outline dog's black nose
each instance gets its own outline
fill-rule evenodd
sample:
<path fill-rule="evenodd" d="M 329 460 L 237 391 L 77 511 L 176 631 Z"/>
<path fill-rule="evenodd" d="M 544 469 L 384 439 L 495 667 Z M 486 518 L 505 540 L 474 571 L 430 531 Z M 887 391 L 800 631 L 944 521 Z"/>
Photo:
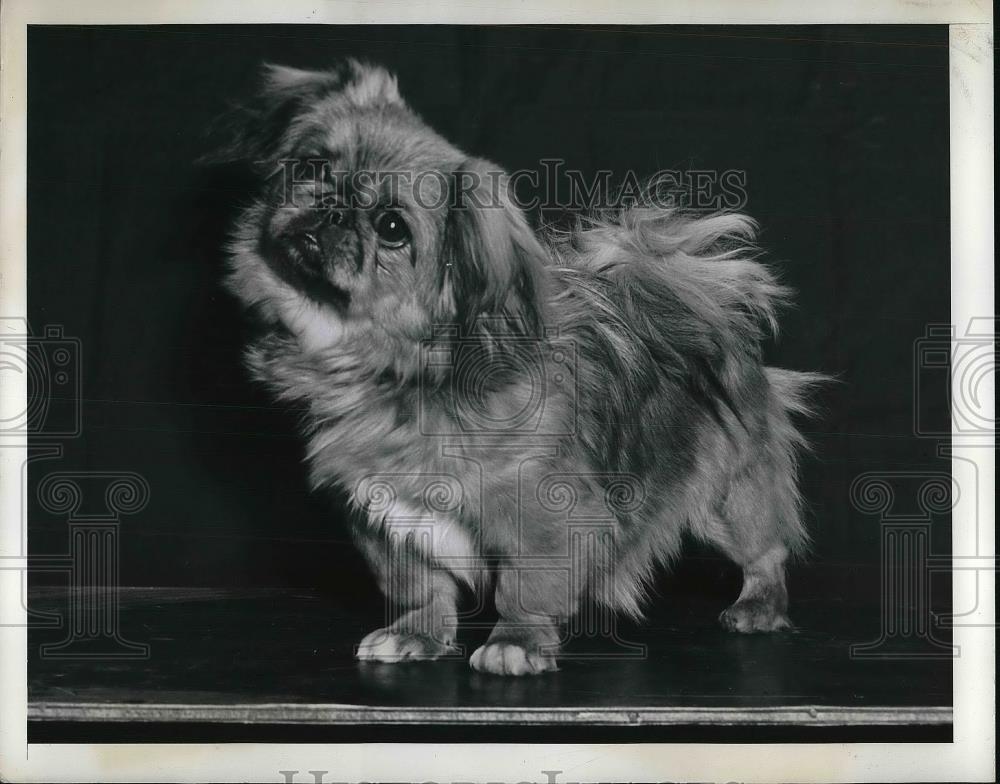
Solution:
<path fill-rule="evenodd" d="M 324 223 L 326 226 L 346 228 L 352 221 L 352 215 L 348 208 L 338 205 L 332 208 L 327 215 Z"/>
<path fill-rule="evenodd" d="M 299 219 L 276 239 L 281 255 L 302 273 L 317 277 L 324 277 L 332 272 L 333 268 L 356 256 L 357 245 L 354 233 L 355 217 L 349 209 L 338 208 L 330 211 L 312 211 L 302 214 Z"/>
<path fill-rule="evenodd" d="M 343 207 L 335 207 L 326 214 L 322 222 L 317 227 L 314 235 L 319 238 L 322 248 L 335 248 L 342 240 L 345 234 L 353 230 L 355 218 L 351 210 Z"/>

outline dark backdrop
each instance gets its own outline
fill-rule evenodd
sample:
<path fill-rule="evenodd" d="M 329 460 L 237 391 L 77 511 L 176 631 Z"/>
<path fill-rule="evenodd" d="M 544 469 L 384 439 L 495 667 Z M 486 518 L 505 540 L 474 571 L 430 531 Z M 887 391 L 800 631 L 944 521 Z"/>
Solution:
<path fill-rule="evenodd" d="M 245 331 L 238 308 L 220 288 L 224 229 L 247 190 L 234 172 L 200 169 L 194 162 L 206 149 L 205 129 L 230 101 L 248 96 L 262 61 L 323 68 L 342 55 L 362 55 L 398 71 L 403 95 L 432 125 L 464 149 L 518 170 L 557 156 L 586 173 L 601 169 L 647 175 L 664 168 L 747 171 L 748 212 L 761 222 L 763 245 L 799 293 L 797 309 L 784 314 L 782 339 L 768 349 L 773 363 L 839 374 L 842 383 L 823 394 L 822 415 L 808 426 L 817 452 L 805 464 L 803 481 L 816 546 L 810 562 L 795 573 L 801 589 L 865 590 L 876 602 L 879 522 L 850 505 L 850 481 L 866 470 L 947 470 L 932 441 L 914 436 L 914 344 L 929 324 L 949 321 L 948 49 L 946 27 L 631 28 L 226 26 L 165 27 L 34 27 L 29 32 L 28 199 L 28 305 L 33 329 L 56 324 L 81 341 L 82 434 L 64 441 L 64 457 L 33 464 L 30 485 L 54 470 L 127 470 L 143 474 L 152 489 L 148 507 L 122 521 L 121 565 L 124 584 L 319 586 L 375 594 L 344 533 L 344 509 L 308 495 L 293 419 L 248 382 L 239 360 Z M 34 554 L 66 551 L 66 520 L 41 509 L 31 496 L 30 535 Z M 944 386 L 921 396 L 920 421 L 939 429 L 948 422 Z M 703 552 L 683 565 L 682 574 L 732 575 Z M 948 519 L 935 521 L 935 550 L 948 552 Z"/>

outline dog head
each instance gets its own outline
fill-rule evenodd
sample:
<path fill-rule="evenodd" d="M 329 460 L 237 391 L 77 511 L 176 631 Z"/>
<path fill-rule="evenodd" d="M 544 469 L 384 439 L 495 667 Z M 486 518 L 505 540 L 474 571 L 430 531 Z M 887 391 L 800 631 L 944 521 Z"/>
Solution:
<path fill-rule="evenodd" d="M 440 324 L 474 332 L 478 324 L 502 322 L 508 331 L 535 334 L 541 326 L 539 283 L 546 253 L 510 196 L 507 176 L 489 162 L 469 157 L 429 128 L 401 99 L 395 78 L 383 69 L 350 60 L 332 70 L 317 72 L 269 66 L 255 102 L 238 114 L 233 139 L 217 157 L 251 163 L 261 175 L 260 194 L 242 216 L 233 237 L 229 286 L 246 305 L 295 334 L 305 351 L 347 346 L 364 338 L 404 346 L 429 337 Z"/>

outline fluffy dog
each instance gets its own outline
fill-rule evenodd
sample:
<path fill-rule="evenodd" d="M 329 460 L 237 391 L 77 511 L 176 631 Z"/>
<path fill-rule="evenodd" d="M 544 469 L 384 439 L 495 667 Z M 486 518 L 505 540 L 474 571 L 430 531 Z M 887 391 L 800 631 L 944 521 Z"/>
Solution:
<path fill-rule="evenodd" d="M 243 213 L 231 237 L 228 286 L 267 328 L 248 351 L 249 367 L 283 400 L 301 406 L 312 486 L 346 488 L 360 512 L 353 533 L 389 597 L 400 609 L 398 617 L 361 640 L 356 655 L 365 660 L 432 659 L 455 652 L 456 611 L 464 591 L 492 592 L 500 620 L 470 661 L 475 670 L 516 676 L 553 670 L 568 629 L 584 604 L 637 615 L 655 567 L 676 557 L 685 531 L 717 547 L 744 569 L 743 592 L 719 618 L 726 629 L 765 633 L 787 628 L 784 561 L 806 547 L 795 461 L 804 444 L 790 417 L 807 411 L 807 390 L 820 377 L 762 366 L 760 345 L 775 327 L 775 308 L 789 293 L 755 257 L 752 221 L 735 213 L 699 217 L 643 200 L 609 214 L 583 217 L 572 232 L 536 234 L 511 198 L 507 179 L 495 166 L 462 152 L 425 125 L 400 97 L 395 78 L 381 68 L 350 60 L 324 73 L 269 66 L 256 102 L 243 109 L 236 140 L 223 156 L 263 165 L 260 195 Z"/>

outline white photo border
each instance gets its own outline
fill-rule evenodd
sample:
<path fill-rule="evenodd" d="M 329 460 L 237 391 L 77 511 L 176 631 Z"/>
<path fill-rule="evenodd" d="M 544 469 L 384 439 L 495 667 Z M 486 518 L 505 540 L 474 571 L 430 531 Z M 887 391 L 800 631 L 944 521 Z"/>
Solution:
<path fill-rule="evenodd" d="M 27 744 L 27 666 L 26 617 L 20 601 L 24 569 L 6 568 L 22 556 L 21 469 L 26 449 L 6 446 L 0 450 L 0 559 L 6 560 L 0 578 L 0 779 L 16 781 L 282 781 L 281 769 L 302 771 L 296 780 L 309 780 L 308 770 L 329 771 L 329 781 L 437 781 L 549 781 L 546 771 L 560 771 L 558 781 L 642 780 L 753 781 L 995 781 L 995 580 L 979 580 L 979 602 L 968 624 L 954 627 L 954 643 L 962 649 L 954 667 L 954 739 L 952 743 L 840 744 L 288 744 Z M 661 0 L 526 0 L 506 5 L 445 0 L 379 2 L 315 0 L 137 3 L 132 0 L 96 0 L 87 3 L 44 0 L 8 0 L 0 6 L 0 87 L 0 316 L 26 316 L 26 37 L 28 24 L 114 24 L 351 23 L 582 24 L 950 24 L 952 324 L 995 314 L 993 264 L 993 27 L 991 5 L 970 0 L 910 2 L 883 0 L 819 3 L 716 0 L 701 3 Z M 954 517 L 953 552 L 995 555 L 994 448 L 970 448 L 961 456 L 976 462 L 982 482 L 979 520 Z M 26 385 L 6 377 L 0 392 L 0 414 L 25 409 Z M 968 584 L 954 577 L 954 606 L 962 606 Z M 992 382 L 986 392 L 989 415 L 995 414 Z M 969 542 L 978 521 L 979 540 Z"/>

